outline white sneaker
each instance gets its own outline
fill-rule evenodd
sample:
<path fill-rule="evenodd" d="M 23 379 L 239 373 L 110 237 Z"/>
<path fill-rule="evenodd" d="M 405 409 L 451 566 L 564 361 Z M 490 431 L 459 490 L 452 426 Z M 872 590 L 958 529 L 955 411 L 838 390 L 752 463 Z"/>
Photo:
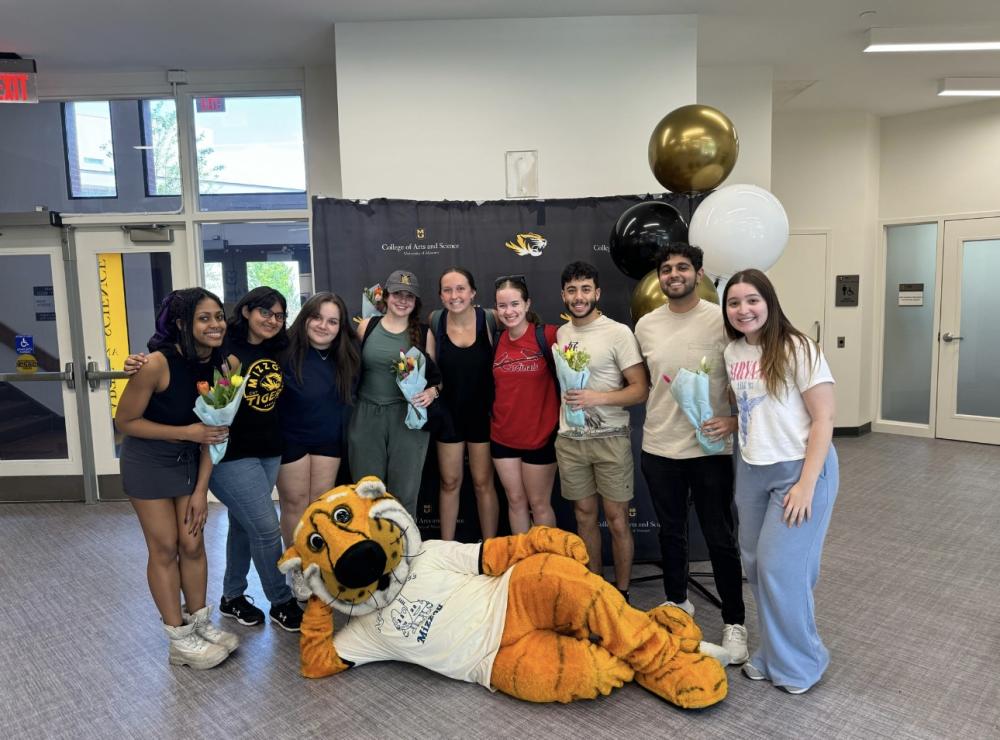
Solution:
<path fill-rule="evenodd" d="M 767 676 L 750 662 L 745 662 L 742 667 L 742 673 L 751 680 L 756 681 L 766 680 Z"/>
<path fill-rule="evenodd" d="M 747 631 L 744 625 L 736 624 L 726 624 L 723 629 L 721 645 L 730 654 L 730 663 L 736 665 L 742 664 L 747 662 L 749 658 L 748 647 L 748 636 Z"/>
<path fill-rule="evenodd" d="M 689 598 L 680 603 L 668 600 L 662 603 L 661 606 L 668 605 L 678 607 L 693 617 L 695 613 L 695 607 Z"/>
<path fill-rule="evenodd" d="M 308 601 L 312 594 L 312 590 L 308 585 L 302 571 L 293 572 L 290 585 L 293 595 L 297 601 Z"/>
<path fill-rule="evenodd" d="M 722 646 L 707 642 L 701 641 L 699 644 L 699 652 L 710 657 L 714 658 L 724 667 L 730 664 L 731 660 L 730 653 Z"/>
<path fill-rule="evenodd" d="M 209 605 L 192 614 L 184 613 L 184 622 L 195 624 L 195 631 L 200 637 L 209 642 L 220 646 L 226 649 L 227 653 L 231 653 L 239 647 L 239 640 L 236 635 L 217 628 L 210 621 L 212 609 Z"/>
<path fill-rule="evenodd" d="M 174 665 L 187 665 L 195 669 L 206 669 L 214 667 L 224 661 L 229 655 L 228 651 L 222 646 L 209 642 L 197 634 L 194 622 L 178 627 L 163 625 L 170 640 L 169 653 L 169 664 Z"/>

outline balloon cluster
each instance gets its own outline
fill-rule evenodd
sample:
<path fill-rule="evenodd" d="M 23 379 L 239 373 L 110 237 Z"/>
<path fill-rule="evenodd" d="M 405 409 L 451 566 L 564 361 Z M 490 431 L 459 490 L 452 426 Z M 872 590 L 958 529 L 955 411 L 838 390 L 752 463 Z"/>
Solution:
<path fill-rule="evenodd" d="M 716 279 L 724 279 L 749 266 L 766 271 L 778 261 L 787 243 L 789 231 L 788 219 L 779 200 L 765 189 L 749 184 L 733 184 L 715 190 L 733 170 L 739 151 L 739 139 L 732 121 L 717 109 L 703 105 L 687 105 L 670 112 L 655 126 L 649 141 L 648 154 L 650 168 L 660 184 L 673 193 L 686 195 L 691 206 L 699 195 L 709 193 L 694 210 L 689 225 L 675 206 L 660 200 L 644 201 L 628 208 L 617 220 L 609 238 L 610 254 L 617 267 L 626 275 L 640 281 L 631 295 L 633 321 L 665 302 L 656 275 L 655 255 L 661 246 L 678 242 L 699 246 L 704 252 L 704 270 Z M 703 299 L 719 301 L 712 280 L 701 279 L 697 292 Z"/>

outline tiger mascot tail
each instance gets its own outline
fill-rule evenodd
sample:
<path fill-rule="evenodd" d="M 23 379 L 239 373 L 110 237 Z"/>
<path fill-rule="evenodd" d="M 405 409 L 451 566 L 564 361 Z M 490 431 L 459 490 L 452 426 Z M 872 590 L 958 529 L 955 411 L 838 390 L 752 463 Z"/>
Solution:
<path fill-rule="evenodd" d="M 335 487 L 307 508 L 279 565 L 283 572 L 301 571 L 312 591 L 302 624 L 300 648 L 302 674 L 308 677 L 326 677 L 360 664 L 382 660 L 400 660 L 418 664 L 450 677 L 480 684 L 530 702 L 565 702 L 593 698 L 633 680 L 670 703 L 685 708 L 705 708 L 727 696 L 727 677 L 719 661 L 701 652 L 701 632 L 688 615 L 677 607 L 662 606 L 645 613 L 629 606 L 615 587 L 586 569 L 587 553 L 581 538 L 555 528 L 535 527 L 525 534 L 491 539 L 479 544 L 421 540 L 416 523 L 376 477 L 365 477 L 355 485 Z M 352 617 L 334 637 L 333 608 Z"/>

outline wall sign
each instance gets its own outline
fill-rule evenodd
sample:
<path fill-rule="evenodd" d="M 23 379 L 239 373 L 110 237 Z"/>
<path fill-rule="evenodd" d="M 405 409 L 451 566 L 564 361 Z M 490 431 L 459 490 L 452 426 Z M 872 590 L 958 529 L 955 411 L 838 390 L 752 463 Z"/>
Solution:
<path fill-rule="evenodd" d="M 836 282 L 835 307 L 857 307 L 859 304 L 859 287 L 860 275 L 836 275 Z"/>
<path fill-rule="evenodd" d="M 924 283 L 916 283 L 910 284 L 901 282 L 898 286 L 898 306 L 924 306 L 924 287 Z"/>

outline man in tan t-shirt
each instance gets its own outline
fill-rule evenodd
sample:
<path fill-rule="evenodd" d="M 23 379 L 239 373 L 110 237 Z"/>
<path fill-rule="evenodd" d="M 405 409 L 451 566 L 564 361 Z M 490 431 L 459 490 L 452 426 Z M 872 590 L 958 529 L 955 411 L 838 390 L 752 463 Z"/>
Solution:
<path fill-rule="evenodd" d="M 589 354 L 589 378 L 585 388 L 569 390 L 564 396 L 555 446 L 563 498 L 573 501 L 578 533 L 587 547 L 590 570 L 601 573 L 601 536 L 599 526 L 599 501 L 603 508 L 611 538 L 616 585 L 627 601 L 634 547 L 628 511 L 633 494 L 634 470 L 628 413 L 624 408 L 644 402 L 648 391 L 648 379 L 638 344 L 628 327 L 601 314 L 595 308 L 600 297 L 599 276 L 596 268 L 585 262 L 572 262 L 562 272 L 562 298 L 571 317 L 557 332 L 558 348 L 570 345 Z M 570 424 L 565 413 L 567 408 L 584 411 L 585 424 L 581 428 Z"/>
<path fill-rule="evenodd" d="M 662 248 L 656 260 L 660 286 L 669 302 L 642 317 L 637 323 L 635 333 L 651 377 L 651 389 L 647 402 L 640 464 L 659 522 L 664 588 L 667 601 L 693 614 L 695 608 L 687 597 L 688 565 L 687 519 L 690 495 L 709 551 L 725 624 L 721 641 L 733 663 L 744 663 L 748 658 L 742 583 L 742 569 L 732 508 L 734 474 L 731 439 L 737 425 L 735 416 L 731 416 L 723 351 L 727 343 L 720 306 L 701 299 L 696 291 L 698 281 L 704 279 L 701 248 L 681 243 Z M 714 415 L 701 429 L 711 439 L 726 439 L 724 452 L 710 455 L 699 444 L 692 425 L 670 392 L 670 383 L 680 369 L 698 370 L 703 358 L 709 365 L 710 398 Z"/>

